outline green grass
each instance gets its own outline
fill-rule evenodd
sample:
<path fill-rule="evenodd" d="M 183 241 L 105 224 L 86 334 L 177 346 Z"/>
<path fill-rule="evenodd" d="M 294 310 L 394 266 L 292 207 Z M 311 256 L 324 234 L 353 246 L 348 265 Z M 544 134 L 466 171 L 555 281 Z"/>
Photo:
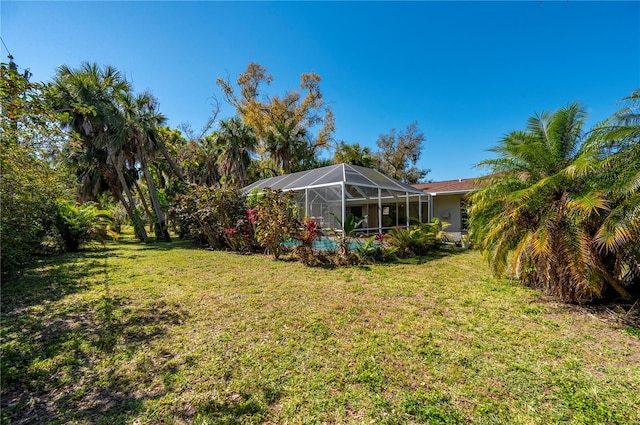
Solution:
<path fill-rule="evenodd" d="M 330 269 L 306 267 L 293 261 L 274 262 L 270 258 L 194 249 L 182 242 L 141 245 L 125 239 L 101 249 L 47 258 L 2 287 L 2 423 L 74 423 L 119 424 L 180 423 L 213 424 L 258 423 L 319 423 L 538 424 L 561 423 L 590 424 L 640 424 L 640 339 L 637 334 L 577 307 L 545 301 L 537 293 L 507 281 L 493 280 L 477 252 L 466 251 L 400 264 Z"/>

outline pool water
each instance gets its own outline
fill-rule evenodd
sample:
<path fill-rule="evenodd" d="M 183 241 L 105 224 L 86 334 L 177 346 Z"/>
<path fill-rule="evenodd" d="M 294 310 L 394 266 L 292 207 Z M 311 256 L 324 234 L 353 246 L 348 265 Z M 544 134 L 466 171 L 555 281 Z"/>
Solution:
<path fill-rule="evenodd" d="M 337 251 L 337 244 L 335 238 L 322 237 L 315 240 L 312 244 L 312 249 L 320 251 Z M 349 246 L 350 250 L 354 250 L 362 246 L 363 242 L 356 240 L 349 241 Z M 299 240 L 292 241 L 286 242 L 283 244 L 288 247 L 298 246 L 302 244 Z"/>

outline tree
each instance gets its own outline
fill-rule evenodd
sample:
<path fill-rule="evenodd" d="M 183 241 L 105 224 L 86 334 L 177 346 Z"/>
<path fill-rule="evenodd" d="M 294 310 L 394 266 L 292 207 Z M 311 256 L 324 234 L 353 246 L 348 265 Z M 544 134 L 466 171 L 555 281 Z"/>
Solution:
<path fill-rule="evenodd" d="M 219 187 L 221 178 L 218 164 L 220 156 L 223 154 L 222 147 L 218 144 L 217 135 L 215 132 L 206 136 L 200 140 L 191 140 L 178 150 L 177 155 L 188 183 L 210 187 Z"/>
<path fill-rule="evenodd" d="M 282 97 L 277 96 L 267 97 L 261 92 L 261 85 L 269 85 L 273 79 L 265 67 L 257 63 L 250 63 L 237 80 L 239 95 L 235 90 L 232 84 L 218 77 L 217 81 L 227 101 L 236 108 L 237 113 L 246 124 L 253 127 L 260 144 L 258 152 L 262 160 L 269 159 L 272 167 L 276 172 L 288 173 L 303 168 L 310 158 L 314 158 L 317 150 L 327 146 L 334 130 L 334 122 L 331 110 L 326 104 L 319 87 L 320 77 L 313 72 L 302 74 L 300 80 L 300 89 L 306 92 L 304 97 L 297 91 L 286 92 Z"/>
<path fill-rule="evenodd" d="M 51 96 L 58 110 L 63 111 L 71 117 L 65 124 L 77 135 L 76 143 L 69 147 L 74 165 L 78 166 L 78 173 L 83 191 L 82 198 L 87 198 L 87 190 L 94 199 L 107 186 L 116 199 L 122 203 L 131 219 L 138 237 L 144 241 L 148 239 L 144 225 L 136 209 L 135 188 L 144 207 L 148 209 L 138 183 L 140 167 L 148 189 L 149 199 L 156 216 L 158 235 L 166 240 L 170 240 L 162 208 L 150 166 L 156 163 L 156 154 L 161 153 L 177 175 L 182 175 L 168 153 L 163 138 L 158 136 L 158 130 L 166 118 L 157 111 L 157 101 L 148 93 L 134 95 L 129 84 L 114 67 L 107 66 L 102 68 L 95 64 L 84 63 L 78 70 L 63 66 L 58 69 L 51 92 Z"/>
<path fill-rule="evenodd" d="M 628 286 L 640 284 L 640 215 L 640 88 L 624 99 L 628 104 L 603 123 L 596 127 L 592 133 L 591 141 L 600 154 L 601 160 L 597 169 L 599 190 L 603 191 L 610 201 L 610 211 L 602 222 L 595 236 L 596 245 L 604 252 L 613 277 Z"/>
<path fill-rule="evenodd" d="M 373 168 L 375 164 L 375 156 L 371 153 L 369 148 L 361 146 L 359 143 L 349 144 L 343 141 L 340 141 L 335 151 L 333 161 L 338 164 L 343 163 L 371 168 Z"/>
<path fill-rule="evenodd" d="M 217 138 L 222 153 L 220 157 L 220 174 L 225 179 L 225 183 L 236 186 L 242 187 L 248 183 L 247 170 L 251 161 L 251 156 L 255 150 L 257 141 L 252 128 L 243 124 L 242 119 L 235 117 L 220 122 Z"/>
<path fill-rule="evenodd" d="M 42 250 L 42 243 L 52 228 L 57 212 L 56 199 L 73 199 L 74 180 L 66 168 L 59 166 L 53 153 L 66 135 L 56 122 L 65 118 L 54 111 L 46 100 L 44 84 L 30 82 L 3 63 L 0 67 L 0 101 L 1 107 L 0 126 L 0 230 L 2 245 L 0 252 L 1 273 L 3 277 L 10 276 Z"/>
<path fill-rule="evenodd" d="M 87 172 L 98 173 L 106 181 L 113 196 L 121 202 L 132 221 L 137 236 L 144 241 L 148 240 L 144 225 L 135 209 L 135 201 L 131 188 L 132 183 L 126 179 L 127 170 L 132 168 L 135 162 L 134 149 L 123 136 L 126 121 L 118 102 L 131 91 L 130 85 L 115 68 L 108 66 L 102 68 L 95 64 L 84 63 L 78 70 L 63 65 L 58 68 L 52 88 L 51 95 L 56 109 L 69 115 L 70 119 L 65 123 L 77 136 L 71 149 L 77 157 L 82 157 L 83 168 L 78 169 L 80 179 L 84 182 Z"/>
<path fill-rule="evenodd" d="M 550 113 L 545 113 L 529 118 L 526 130 L 511 132 L 491 150 L 498 158 L 482 161 L 479 165 L 489 168 L 490 174 L 483 179 L 485 186 L 471 193 L 470 230 L 496 275 L 502 275 L 507 268 L 509 256 L 512 252 L 511 272 L 523 282 L 566 301 L 583 301 L 602 296 L 611 289 L 626 299 L 630 295 L 610 273 L 601 251 L 593 238 L 610 206 L 605 194 L 597 188 L 591 176 L 577 171 L 591 168 L 587 165 L 593 163 L 596 154 L 589 143 L 583 143 L 584 135 L 582 129 L 586 114 L 577 103 Z"/>
<path fill-rule="evenodd" d="M 165 117 L 156 111 L 156 100 L 147 92 L 134 97 L 130 95 L 123 97 L 121 101 L 125 117 L 125 123 L 123 136 L 135 148 L 136 158 L 142 169 L 146 182 L 152 206 L 155 213 L 158 226 L 156 232 L 158 237 L 162 237 L 165 241 L 170 241 L 164 213 L 160 204 L 154 180 L 149 168 L 149 163 L 155 160 L 156 154 L 162 141 L 157 134 L 158 129 L 165 122 Z M 143 193 L 139 192 L 141 198 Z M 166 153 L 166 149 L 162 150 Z"/>
<path fill-rule="evenodd" d="M 417 128 L 417 121 L 409 124 L 404 132 L 397 132 L 393 129 L 387 134 L 380 135 L 376 143 L 379 150 L 376 155 L 377 157 L 377 169 L 384 174 L 395 179 L 409 183 L 416 183 L 420 180 L 425 177 L 430 170 L 424 169 L 419 169 L 415 166 L 421 155 L 422 144 L 425 140 L 425 135 Z"/>

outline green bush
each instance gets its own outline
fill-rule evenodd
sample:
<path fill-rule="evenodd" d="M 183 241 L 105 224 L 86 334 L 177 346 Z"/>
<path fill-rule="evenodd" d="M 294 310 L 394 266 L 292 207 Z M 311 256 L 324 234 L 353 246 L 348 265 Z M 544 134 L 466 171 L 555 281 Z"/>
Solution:
<path fill-rule="evenodd" d="M 425 255 L 437 248 L 441 245 L 441 240 L 443 224 L 438 219 L 434 219 L 431 223 L 424 223 L 412 226 L 408 229 L 400 228 L 394 228 L 389 231 L 386 237 L 386 241 L 395 248 L 398 256 L 403 257 L 418 255 Z"/>
<path fill-rule="evenodd" d="M 65 250 L 71 252 L 77 251 L 89 243 L 94 242 L 103 242 L 110 238 L 117 239 L 117 234 L 109 228 L 113 221 L 108 211 L 99 209 L 94 202 L 88 202 L 81 205 L 76 205 L 66 200 L 59 200 L 56 223 L 56 227 L 64 244 Z"/>
<path fill-rule="evenodd" d="M 0 233 L 2 238 L 1 257 L 2 276 L 8 276 L 14 273 L 17 269 L 31 261 L 42 249 L 42 242 L 53 226 L 57 212 L 56 198 L 66 195 L 67 190 L 59 173 L 49 167 L 47 163 L 35 157 L 30 149 L 15 145 L 9 146 L 3 144 L 0 165 L 1 170 L 0 189 Z"/>
<path fill-rule="evenodd" d="M 51 110 L 42 93 L 42 85 L 38 83 L 31 83 L 2 63 L 0 67 L 0 104 L 2 112 L 0 119 L 0 209 L 0 225 L 1 245 L 0 254 L 1 273 L 3 278 L 10 276 L 20 268 L 28 263 L 43 250 L 42 243 L 53 227 L 57 208 L 55 200 L 59 198 L 72 198 L 75 184 L 69 172 L 61 167 L 56 168 L 55 153 L 64 138 L 56 121 L 59 116 Z"/>

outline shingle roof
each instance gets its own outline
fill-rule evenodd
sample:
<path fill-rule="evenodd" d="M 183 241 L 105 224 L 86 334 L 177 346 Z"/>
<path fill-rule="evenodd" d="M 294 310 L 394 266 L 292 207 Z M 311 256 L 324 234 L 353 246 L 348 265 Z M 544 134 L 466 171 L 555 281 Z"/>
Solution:
<path fill-rule="evenodd" d="M 479 187 L 475 179 L 458 179 L 456 180 L 452 180 L 435 182 L 412 184 L 413 187 L 428 193 L 466 193 Z"/>

